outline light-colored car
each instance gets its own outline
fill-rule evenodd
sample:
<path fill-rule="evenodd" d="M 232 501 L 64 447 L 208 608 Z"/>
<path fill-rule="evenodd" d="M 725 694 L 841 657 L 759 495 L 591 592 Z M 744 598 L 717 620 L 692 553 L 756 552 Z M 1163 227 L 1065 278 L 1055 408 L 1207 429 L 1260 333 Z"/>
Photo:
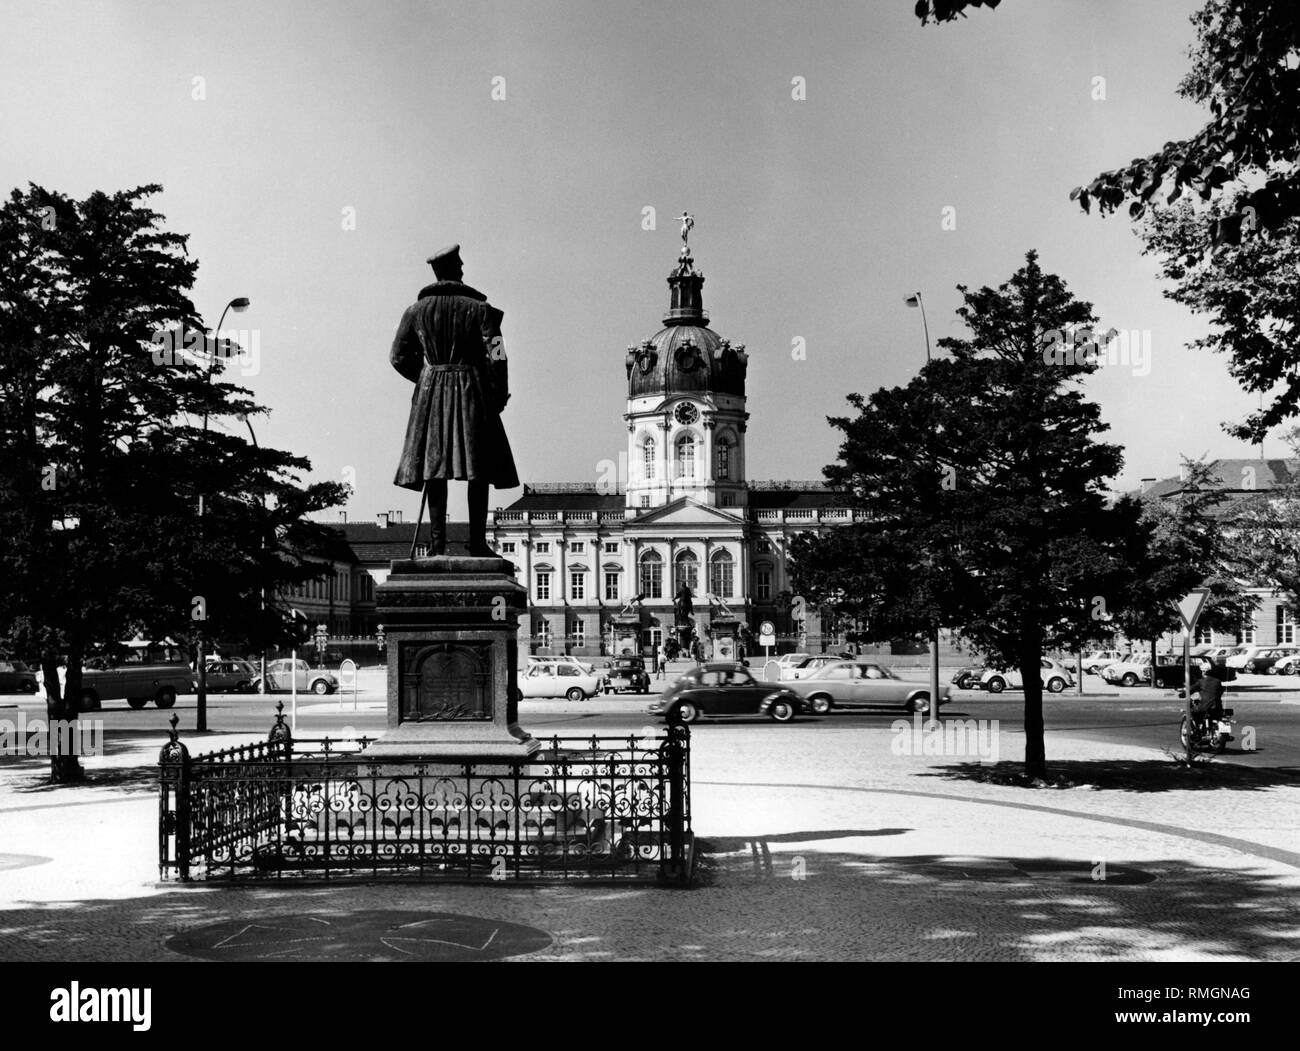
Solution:
<path fill-rule="evenodd" d="M 338 687 L 338 681 L 334 674 L 325 669 L 312 669 L 306 660 L 299 659 L 296 663 L 296 676 L 293 671 L 294 662 L 290 659 L 279 659 L 268 663 L 266 692 L 288 692 L 294 689 L 304 692 L 308 691 L 320 695 L 334 694 Z M 261 680 L 260 673 L 252 682 L 251 687 L 254 692 L 262 692 L 260 686 Z"/>
<path fill-rule="evenodd" d="M 787 678 L 787 670 L 791 671 L 810 657 L 812 654 L 800 652 L 801 653 L 788 653 L 773 658 L 779 668 L 781 679 Z"/>
<path fill-rule="evenodd" d="M 596 695 L 603 690 L 604 680 L 590 671 L 583 671 L 575 662 L 536 662 L 519 675 L 517 699 L 564 697 L 571 701 L 580 701 Z"/>
<path fill-rule="evenodd" d="M 1236 652 L 1226 658 L 1226 666 L 1248 674 L 1263 674 L 1278 660 L 1300 651 L 1300 647 L 1284 644 L 1271 646 L 1255 645 L 1242 647 Z"/>
<path fill-rule="evenodd" d="M 1040 662 L 1041 669 L 1041 680 L 1045 689 L 1052 693 L 1059 693 L 1075 685 L 1073 671 L 1057 659 L 1042 658 Z M 999 693 L 1007 689 L 1024 689 L 1020 669 L 991 669 L 985 671 L 980 682 L 981 687 L 993 693 Z"/>
<path fill-rule="evenodd" d="M 1274 662 L 1272 666 L 1267 669 L 1267 674 L 1274 675 L 1295 675 L 1300 673 L 1300 652 L 1287 654 Z"/>
<path fill-rule="evenodd" d="M 891 671 L 869 661 L 841 660 L 825 666 L 808 676 L 784 684 L 804 698 L 813 714 L 824 714 L 834 708 L 901 707 L 914 711 L 928 712 L 930 700 L 929 684 L 901 679 Z M 951 700 L 951 688 L 943 685 L 940 690 L 940 707 Z"/>
<path fill-rule="evenodd" d="M 1136 686 L 1142 683 L 1151 681 L 1151 662 L 1149 655 L 1135 657 L 1108 665 L 1102 671 L 1102 677 L 1107 683 L 1129 686 Z"/>
<path fill-rule="evenodd" d="M 1083 671 L 1088 674 L 1099 675 L 1105 666 L 1125 659 L 1127 655 L 1118 649 L 1101 649 L 1085 653 L 1082 660 Z"/>
<path fill-rule="evenodd" d="M 819 670 L 832 664 L 840 662 L 843 658 L 835 654 L 820 654 L 808 657 L 795 666 L 786 665 L 781 668 L 781 677 L 782 681 L 804 678 L 814 674 Z"/>

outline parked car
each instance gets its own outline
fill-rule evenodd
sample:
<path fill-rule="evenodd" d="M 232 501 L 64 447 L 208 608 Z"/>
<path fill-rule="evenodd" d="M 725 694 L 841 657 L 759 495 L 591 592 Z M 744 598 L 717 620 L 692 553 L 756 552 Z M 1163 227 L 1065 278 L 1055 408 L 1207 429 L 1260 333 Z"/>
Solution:
<path fill-rule="evenodd" d="M 950 681 L 959 689 L 979 689 L 981 679 L 987 668 L 980 666 L 971 666 L 960 668 L 953 674 Z"/>
<path fill-rule="evenodd" d="M 1040 676 L 1044 688 L 1053 693 L 1059 693 L 1076 684 L 1072 670 L 1058 660 L 1050 658 L 1042 658 L 1040 662 L 1041 669 Z M 985 671 L 980 682 L 981 687 L 993 693 L 999 693 L 1008 688 L 1023 689 L 1023 684 L 1020 669 L 998 669 L 990 668 Z"/>
<path fill-rule="evenodd" d="M 125 699 L 132 709 L 143 709 L 151 699 L 161 709 L 174 707 L 177 695 L 192 692 L 192 670 L 181 649 L 170 643 L 151 643 L 133 640 L 88 657 L 83 668 L 79 704 L 80 710 L 99 710 L 105 700 Z"/>
<path fill-rule="evenodd" d="M 796 665 L 781 667 L 781 680 L 793 680 L 807 677 L 820 669 L 844 659 L 836 654 L 820 654 L 808 657 Z"/>
<path fill-rule="evenodd" d="M 306 660 L 297 659 L 295 673 L 293 659 L 278 659 L 267 664 L 267 682 L 265 692 L 290 692 L 295 688 L 302 692 L 308 691 L 320 695 L 333 694 L 340 684 L 334 674 L 325 669 L 312 669 Z M 253 680 L 251 686 L 254 692 L 262 692 L 260 672 Z"/>
<path fill-rule="evenodd" d="M 604 680 L 590 671 L 585 671 L 575 662 L 554 662 L 544 661 L 534 663 L 519 675 L 516 699 L 565 697 L 571 701 L 581 701 L 602 692 Z"/>
<path fill-rule="evenodd" d="M 232 692 L 237 693 L 251 691 L 260 677 L 260 669 L 247 661 L 240 659 L 209 660 L 206 666 L 206 687 L 209 692 L 218 693 Z M 193 684 L 196 691 L 198 685 L 196 677 Z"/>
<path fill-rule="evenodd" d="M 529 666 L 536 664 L 566 664 L 575 666 L 585 674 L 592 674 L 595 670 L 592 662 L 581 660 L 575 657 L 564 655 L 559 656 L 537 655 L 529 655 L 528 660 Z"/>
<path fill-rule="evenodd" d="M 803 698 L 785 683 L 757 681 L 744 666 L 734 663 L 710 662 L 689 670 L 663 692 L 660 698 L 648 707 L 648 713 L 670 719 L 677 718 L 686 723 L 693 723 L 702 717 L 765 716 L 775 722 L 789 722 L 807 710 Z"/>
<path fill-rule="evenodd" d="M 1083 671 L 1087 674 L 1098 675 L 1106 664 L 1114 663 L 1125 659 L 1127 655 L 1118 649 L 1100 649 L 1085 653 L 1082 660 Z"/>
<path fill-rule="evenodd" d="M 1109 683 L 1127 686 L 1134 686 L 1151 681 L 1151 667 L 1150 656 L 1138 656 L 1114 663 L 1103 668 L 1101 673 L 1104 680 Z"/>
<path fill-rule="evenodd" d="M 607 677 L 603 680 L 605 692 L 631 692 L 645 694 L 650 692 L 651 681 L 643 659 L 639 657 L 622 657 L 615 659 Z"/>
<path fill-rule="evenodd" d="M 809 654 L 800 652 L 802 653 L 791 653 L 783 654 L 774 658 L 781 672 L 781 676 L 784 680 L 787 669 L 792 670 L 813 655 Z"/>
<path fill-rule="evenodd" d="M 1274 675 L 1294 675 L 1300 672 L 1300 653 L 1291 653 L 1278 659 L 1267 669 L 1267 674 Z"/>
<path fill-rule="evenodd" d="M 1249 674 L 1264 674 L 1277 660 L 1300 652 L 1300 647 L 1292 645 L 1277 645 L 1273 646 L 1246 646 L 1226 658 L 1226 667 Z"/>
<path fill-rule="evenodd" d="M 0 660 L 0 693 L 36 693 L 38 689 L 36 672 L 23 662 Z"/>
<path fill-rule="evenodd" d="M 823 714 L 834 708 L 854 708 L 899 706 L 912 711 L 929 711 L 930 691 L 927 683 L 903 680 L 892 672 L 872 662 L 857 660 L 842 660 L 820 669 L 810 676 L 785 684 L 804 698 L 813 714 Z M 950 702 L 951 688 L 942 687 L 939 700 L 940 707 Z"/>

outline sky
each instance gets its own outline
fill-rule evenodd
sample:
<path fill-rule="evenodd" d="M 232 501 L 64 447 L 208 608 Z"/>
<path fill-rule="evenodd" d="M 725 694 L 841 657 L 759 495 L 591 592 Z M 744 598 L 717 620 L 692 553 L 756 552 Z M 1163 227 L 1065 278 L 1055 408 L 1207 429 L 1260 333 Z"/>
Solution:
<path fill-rule="evenodd" d="M 1205 114 L 1178 97 L 1197 0 L 1013 0 L 945 27 L 920 27 L 911 0 L 676 2 L 542 0 L 197 3 L 178 0 L 85 3 L 7 0 L 0 7 L 0 189 L 34 183 L 74 195 L 161 183 L 154 205 L 201 263 L 192 298 L 211 325 L 231 297 L 249 296 L 251 307 L 225 324 L 256 339 L 257 367 L 242 381 L 271 413 L 255 423 L 259 440 L 309 457 L 314 478 L 351 482 L 350 521 L 395 508 L 413 518 L 417 497 L 391 485 L 406 423 L 411 388 L 386 361 L 397 319 L 430 277 L 424 258 L 447 243 L 461 242 L 467 279 L 503 310 L 513 396 L 504 418 L 523 481 L 596 481 L 626 447 L 624 351 L 660 328 L 683 209 L 696 217 L 691 242 L 715 330 L 749 349 L 747 458 L 750 478 L 817 479 L 839 445 L 825 417 L 845 412 L 844 394 L 906 383 L 925 360 L 920 315 L 903 298 L 922 290 L 932 339 L 959 334 L 957 285 L 995 285 L 1009 278 L 1030 248 L 1113 328 L 1150 332 L 1150 371 L 1107 365 L 1086 382 L 1127 462 L 1113 489 L 1177 473 L 1181 456 L 1257 456 L 1221 430 L 1258 403 L 1235 385 L 1222 358 L 1186 347 L 1205 324 L 1168 299 L 1126 216 L 1086 216 L 1067 198 L 1072 187 L 1199 128 Z M 463 486 L 453 486 L 452 517 L 464 517 Z M 518 490 L 494 490 L 492 506 L 508 505 Z"/>

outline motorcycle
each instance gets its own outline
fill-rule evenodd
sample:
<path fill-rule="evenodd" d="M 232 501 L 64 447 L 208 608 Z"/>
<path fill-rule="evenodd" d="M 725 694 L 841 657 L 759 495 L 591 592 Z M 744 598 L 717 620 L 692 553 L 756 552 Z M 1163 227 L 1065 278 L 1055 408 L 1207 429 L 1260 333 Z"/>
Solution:
<path fill-rule="evenodd" d="M 1193 750 L 1212 751 L 1219 754 L 1223 753 L 1228 742 L 1234 739 L 1232 732 L 1234 709 L 1224 708 L 1219 718 L 1213 718 L 1205 714 L 1193 714 L 1190 735 L 1190 746 Z M 1180 740 L 1184 749 L 1189 748 L 1189 731 L 1187 715 L 1184 712 L 1180 726 Z"/>

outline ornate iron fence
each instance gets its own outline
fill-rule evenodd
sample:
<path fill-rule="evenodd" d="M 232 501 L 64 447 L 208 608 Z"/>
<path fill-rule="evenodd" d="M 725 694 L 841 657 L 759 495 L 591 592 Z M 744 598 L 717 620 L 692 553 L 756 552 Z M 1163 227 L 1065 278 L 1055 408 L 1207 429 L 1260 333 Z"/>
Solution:
<path fill-rule="evenodd" d="M 417 756 L 366 759 L 368 741 L 293 740 L 281 706 L 267 741 L 190 758 L 172 720 L 172 737 L 160 753 L 160 872 L 163 879 L 257 879 L 416 876 L 428 878 L 515 880 L 584 878 L 614 881 L 648 879 L 683 885 L 693 882 L 694 856 L 690 819 L 689 729 L 670 724 L 661 735 L 542 739 L 543 750 L 526 759 L 443 760 Z"/>

